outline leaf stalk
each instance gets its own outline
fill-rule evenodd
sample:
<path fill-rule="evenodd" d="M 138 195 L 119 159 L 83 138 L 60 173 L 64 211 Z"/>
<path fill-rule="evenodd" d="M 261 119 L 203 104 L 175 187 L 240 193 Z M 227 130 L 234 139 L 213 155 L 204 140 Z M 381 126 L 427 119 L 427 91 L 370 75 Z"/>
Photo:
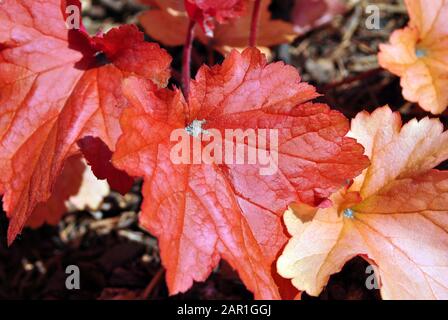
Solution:
<path fill-rule="evenodd" d="M 194 36 L 195 22 L 194 20 L 190 20 L 187 32 L 187 34 L 183 50 L 182 67 L 182 87 L 185 98 L 188 102 L 189 93 L 190 89 L 191 69 L 191 59 Z"/>
<path fill-rule="evenodd" d="M 249 41 L 249 46 L 254 48 L 257 44 L 258 28 L 260 15 L 261 1 L 262 0 L 255 0 L 252 15 L 251 25 Z"/>

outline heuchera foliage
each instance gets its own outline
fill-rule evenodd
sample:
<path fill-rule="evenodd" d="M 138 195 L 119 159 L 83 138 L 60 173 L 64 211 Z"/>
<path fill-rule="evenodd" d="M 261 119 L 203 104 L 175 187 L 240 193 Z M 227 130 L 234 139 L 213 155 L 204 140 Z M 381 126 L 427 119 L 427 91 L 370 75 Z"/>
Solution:
<path fill-rule="evenodd" d="M 418 102 L 423 109 L 434 114 L 441 114 L 448 107 L 448 29 L 447 25 L 448 7 L 448 0 L 442 0 L 426 1 L 422 0 L 405 0 L 410 18 L 409 25 L 405 28 L 394 32 L 390 39 L 390 44 L 384 44 L 380 46 L 379 61 L 381 66 L 401 77 L 401 82 L 404 97 L 411 102 Z"/>
<path fill-rule="evenodd" d="M 96 177 L 100 179 L 106 179 L 113 190 L 117 191 L 124 195 L 130 190 L 134 182 L 135 181 L 123 171 L 117 169 L 111 164 L 112 152 L 101 139 L 90 136 L 87 136 L 78 141 L 78 145 L 87 162 L 91 167 Z"/>
<path fill-rule="evenodd" d="M 338 272 L 348 260 L 360 254 L 377 268 L 378 283 L 383 299 L 448 299 L 448 172 L 432 169 L 448 158 L 448 132 L 443 132 L 443 126 L 438 119 L 425 118 L 420 121 L 413 120 L 402 126 L 400 115 L 391 111 L 388 107 L 383 107 L 370 114 L 361 111 L 353 121 L 350 134 L 362 144 L 371 160 L 371 164 L 349 187 L 345 187 L 331 197 L 333 206 L 323 209 L 316 209 L 301 205 L 285 213 L 284 220 L 292 237 L 278 261 L 278 270 L 281 275 L 290 279 L 297 288 L 317 296 L 326 284 L 331 274 Z"/>
<path fill-rule="evenodd" d="M 166 85 L 169 75 L 170 56 L 156 44 L 145 42 L 143 34 L 134 26 L 123 26 L 104 35 L 90 37 L 83 30 L 67 29 L 64 15 L 67 4 L 79 5 L 78 1 L 44 0 L 40 1 L 24 0 L 5 0 L 0 6 L 0 107 L 0 192 L 3 196 L 3 207 L 10 219 L 8 243 L 13 241 L 38 203 L 46 201 L 54 184 L 62 169 L 67 158 L 78 152 L 76 142 L 84 136 L 93 136 L 101 138 L 111 150 L 115 150 L 115 143 L 121 132 L 118 120 L 123 108 L 121 85 L 123 78 L 131 74 L 151 79 L 160 86 Z"/>
<path fill-rule="evenodd" d="M 252 0 L 223 0 L 219 1 L 211 0 L 184 0 L 185 7 L 190 19 L 199 24 L 204 32 L 209 36 L 213 36 L 213 32 L 215 24 L 215 21 L 221 24 L 239 17 L 243 14 L 245 7 Z"/>
<path fill-rule="evenodd" d="M 261 0 L 257 37 L 257 45 L 263 52 L 268 53 L 271 46 L 290 42 L 299 35 L 303 34 L 313 28 L 328 22 L 336 15 L 345 12 L 345 7 L 340 0 L 296 0 L 291 15 L 291 21 L 289 22 L 278 19 L 272 19 L 269 9 L 272 0 Z M 189 20 L 183 0 L 141 0 L 152 7 L 140 15 L 139 20 L 148 35 L 165 45 L 172 46 L 179 46 L 184 44 L 188 28 Z M 212 46 L 223 54 L 227 54 L 234 48 L 246 48 L 250 33 L 253 9 L 255 1 L 247 1 L 240 17 L 219 23 L 214 19 L 209 20 L 212 25 L 209 29 L 213 31 L 213 37 L 208 37 L 201 27 L 196 29 L 196 38 L 204 44 Z M 214 4 L 221 1 L 213 1 Z"/>
<path fill-rule="evenodd" d="M 318 296 L 332 274 L 340 270 L 346 261 L 359 254 L 377 267 L 383 298 L 448 298 L 448 219 L 448 173 L 433 169 L 448 158 L 448 136 L 438 119 L 413 120 L 403 126 L 399 115 L 384 106 L 371 114 L 362 112 L 353 120 L 350 133 L 347 118 L 323 104 L 311 102 L 320 95 L 311 85 L 302 82 L 296 69 L 281 62 L 268 64 L 265 56 L 256 48 L 230 52 L 221 65 L 201 67 L 190 84 L 187 98 L 176 88 L 166 89 L 170 73 L 171 56 L 156 44 L 147 42 L 135 26 L 126 25 L 95 36 L 88 35 L 81 24 L 79 29 L 69 29 L 66 23 L 68 4 L 80 10 L 79 0 L 4 0 L 0 5 L 0 191 L 9 220 L 8 243 L 12 242 L 26 223 L 32 226 L 56 222 L 65 209 L 64 200 L 78 192 L 86 167 L 82 160 L 83 155 L 97 177 L 108 180 L 112 187 L 123 193 L 129 191 L 135 177 L 143 177 L 141 226 L 158 238 L 170 294 L 186 291 L 196 281 L 204 281 L 221 260 L 225 259 L 238 273 L 245 285 L 260 299 L 290 298 L 296 293 L 280 274 L 300 290 Z M 406 0 L 411 22 L 407 28 L 395 32 L 389 45 L 381 46 L 380 64 L 402 77 L 403 95 L 433 113 L 441 113 L 448 104 L 446 68 L 446 27 L 447 1 L 437 0 L 434 6 L 425 6 L 421 0 Z M 224 53 L 247 42 L 253 0 L 213 0 L 144 0 L 157 8 L 141 17 L 149 34 L 168 44 L 181 44 L 178 37 L 160 27 L 178 20 L 183 39 L 189 24 L 198 23 L 203 30 L 199 37 L 206 44 L 214 31 L 213 45 Z M 172 141 L 171 134 L 179 128 L 182 132 L 199 121 L 203 130 L 216 130 L 224 137 L 228 129 L 276 130 L 278 134 L 277 158 L 272 175 L 260 175 L 261 164 L 222 164 L 216 161 L 194 164 L 175 164 L 169 156 L 179 141 Z M 261 3 L 259 42 L 269 46 L 290 36 L 292 24 L 271 21 L 267 0 Z M 301 28 L 320 24 L 325 17 L 338 12 L 339 1 L 297 1 L 295 8 L 310 6 L 308 21 L 296 11 L 292 20 Z M 158 24 L 162 34 L 154 36 L 152 27 Z M 243 147 L 252 148 L 246 140 L 236 140 Z M 192 134 L 197 144 L 209 145 Z M 234 159 L 238 148 L 232 148 Z"/>
<path fill-rule="evenodd" d="M 29 218 L 26 223 L 30 227 L 35 228 L 39 227 L 46 223 L 51 224 L 57 224 L 63 215 L 67 210 L 65 202 L 69 197 L 77 194 L 82 184 L 83 174 L 86 169 L 86 167 L 82 160 L 80 155 L 75 155 L 67 160 L 62 172 L 55 183 L 54 190 L 52 193 L 50 198 L 44 203 L 38 204 Z"/>
<path fill-rule="evenodd" d="M 171 46 L 179 46 L 184 44 L 189 22 L 189 18 L 185 10 L 184 2 L 181 0 L 149 0 L 153 7 L 145 11 L 140 15 L 139 20 L 148 35 L 166 45 Z M 202 30 L 202 28 L 196 28 L 196 38 L 204 44 L 213 46 L 217 50 L 224 54 L 228 54 L 233 48 L 246 48 L 249 37 L 254 1 L 249 1 L 240 17 L 222 24 L 218 23 L 214 23 L 213 38 L 208 37 Z M 265 52 L 269 52 L 267 47 L 289 42 L 294 39 L 297 35 L 293 30 L 293 24 L 280 20 L 275 20 L 271 19 L 271 14 L 268 8 L 272 0 L 261 0 L 260 13 L 257 37 L 257 46 Z"/>
<path fill-rule="evenodd" d="M 120 122 L 123 130 L 113 157 L 113 164 L 131 175 L 144 177 L 141 224 L 159 239 L 162 261 L 167 271 L 167 282 L 171 293 L 186 291 L 194 281 L 204 281 L 222 257 L 236 269 L 247 287 L 259 298 L 269 299 L 280 298 L 279 290 L 273 278 L 273 264 L 286 239 L 280 217 L 290 203 L 298 201 L 317 206 L 347 180 L 359 173 L 368 163 L 361 146 L 352 139 L 344 137 L 348 130 L 348 122 L 341 113 L 330 110 L 327 105 L 308 102 L 318 95 L 313 87 L 301 81 L 296 69 L 281 63 L 268 64 L 258 49 L 250 48 L 241 53 L 233 51 L 222 64 L 211 68 L 202 66 L 191 86 L 188 104 L 179 90 L 162 89 L 153 93 L 148 83 L 135 77 L 125 80 L 124 91 L 130 105 L 124 112 Z M 176 142 L 169 139 L 174 129 L 184 129 L 195 120 L 205 121 L 202 129 L 218 129 L 224 137 L 224 129 L 275 129 L 279 130 L 278 169 L 274 175 L 259 175 L 259 165 L 173 164 L 170 160 L 170 151 Z"/>
<path fill-rule="evenodd" d="M 26 225 L 33 228 L 37 228 L 45 224 L 57 225 L 60 221 L 64 214 L 71 210 L 79 210 L 77 211 L 87 210 L 98 211 L 104 199 L 110 192 L 109 184 L 103 180 L 99 180 L 93 173 L 90 167 L 86 165 L 80 154 L 76 154 L 66 160 L 62 171 L 55 183 L 50 197 L 47 201 L 38 204 L 28 219 Z"/>

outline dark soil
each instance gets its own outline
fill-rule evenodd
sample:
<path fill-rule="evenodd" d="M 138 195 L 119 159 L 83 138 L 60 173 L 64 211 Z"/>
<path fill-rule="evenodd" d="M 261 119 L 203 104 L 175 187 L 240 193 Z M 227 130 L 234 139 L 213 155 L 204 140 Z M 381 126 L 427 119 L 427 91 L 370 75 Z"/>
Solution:
<path fill-rule="evenodd" d="M 137 214 L 140 202 L 139 185 L 135 185 L 133 192 L 124 197 L 114 193 L 107 198 L 100 211 L 93 213 L 83 211 L 73 212 L 65 216 L 58 226 L 45 226 L 36 230 L 26 229 L 11 247 L 7 248 L 4 236 L 0 245 L 0 299 L 186 299 L 252 299 L 252 294 L 246 290 L 235 272 L 226 263 L 222 263 L 205 283 L 197 283 L 187 293 L 169 297 L 163 278 L 163 268 L 161 267 L 156 240 L 138 227 Z M 340 273 L 333 276 L 319 299 L 379 299 L 378 292 L 366 290 L 365 285 L 367 263 L 359 257 L 348 263 Z M 65 284 L 67 276 L 65 268 L 70 265 L 79 266 L 81 277 L 81 290 L 67 290 Z M 7 220 L 2 214 L 0 234 L 5 235 L 7 228 Z M 304 294 L 303 299 L 313 299 Z"/>

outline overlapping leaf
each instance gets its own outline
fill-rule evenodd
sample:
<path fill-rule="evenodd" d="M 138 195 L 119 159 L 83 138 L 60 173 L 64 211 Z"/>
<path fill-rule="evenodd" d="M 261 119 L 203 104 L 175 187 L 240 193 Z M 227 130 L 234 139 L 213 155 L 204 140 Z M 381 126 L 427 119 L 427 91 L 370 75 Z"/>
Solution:
<path fill-rule="evenodd" d="M 370 114 L 362 111 L 352 122 L 351 135 L 363 144 L 372 163 L 354 182 L 349 188 L 344 188 L 332 196 L 333 207 L 318 210 L 299 206 L 285 213 L 285 222 L 292 237 L 278 261 L 278 269 L 281 275 L 292 280 L 295 287 L 317 296 L 326 284 L 331 274 L 338 272 L 348 260 L 357 255 L 365 257 L 376 266 L 382 297 L 386 299 L 448 299 L 448 172 L 432 169 L 448 157 L 448 132 L 443 132 L 443 125 L 436 119 L 413 120 L 402 127 L 399 114 L 395 114 L 386 106 Z"/>
<path fill-rule="evenodd" d="M 196 21 L 201 27 L 204 32 L 209 36 L 213 36 L 213 32 L 215 25 L 215 21 L 221 24 L 241 16 L 244 12 L 245 6 L 250 0 L 223 0 L 219 1 L 211 0 L 184 0 L 185 7 L 190 19 Z"/>
<path fill-rule="evenodd" d="M 66 159 L 77 152 L 76 140 L 88 135 L 101 138 L 111 150 L 115 150 L 115 143 L 121 132 L 118 121 L 122 108 L 121 84 L 123 77 L 135 74 L 152 80 L 160 86 L 165 85 L 169 76 L 170 56 L 156 44 L 144 42 L 143 35 L 135 26 L 123 26 L 99 37 L 90 37 L 81 30 L 67 29 L 65 22 L 67 4 L 79 6 L 79 1 L 43 0 L 39 1 L 23 0 L 4 0 L 0 5 L 0 190 L 3 195 L 3 206 L 10 220 L 8 239 L 10 243 L 20 231 L 37 204 L 47 200 Z"/>
<path fill-rule="evenodd" d="M 150 0 L 154 7 L 144 12 L 140 17 L 140 21 L 146 32 L 153 38 L 169 46 L 183 45 L 185 41 L 188 24 L 188 18 L 185 9 L 181 0 L 162 1 L 158 0 Z M 208 37 L 202 30 L 197 30 L 197 37 L 203 44 L 210 44 L 215 48 L 224 54 L 228 53 L 234 48 L 245 48 L 248 43 L 254 1 L 250 1 L 245 7 L 241 17 L 232 20 L 224 24 L 218 24 L 214 26 L 213 38 Z M 292 41 L 297 35 L 293 30 L 293 25 L 284 21 L 271 19 L 271 14 L 268 8 L 271 2 L 270 0 L 261 0 L 260 17 L 257 42 L 257 45 L 266 52 L 268 47 Z"/>
<path fill-rule="evenodd" d="M 111 163 L 112 153 L 105 143 L 101 139 L 88 136 L 78 141 L 78 145 L 80 148 L 82 153 L 91 167 L 96 177 L 100 179 L 106 179 L 113 190 L 117 191 L 123 195 L 127 193 L 132 187 L 134 180 L 124 172 L 115 168 Z"/>
<path fill-rule="evenodd" d="M 297 33 L 302 34 L 313 28 L 327 23 L 333 19 L 336 15 L 344 13 L 346 11 L 346 7 L 343 1 L 339 0 L 295 0 L 294 7 L 293 7 L 291 20 Z"/>
<path fill-rule="evenodd" d="M 49 199 L 44 203 L 40 203 L 35 209 L 27 221 L 27 225 L 33 228 L 39 227 L 45 223 L 52 224 L 57 224 L 63 215 L 67 210 L 65 202 L 69 199 L 69 197 L 77 194 L 81 186 L 83 178 L 83 172 L 85 171 L 86 167 L 79 156 L 74 156 L 67 160 L 63 169 L 55 184 L 55 190 Z"/>
<path fill-rule="evenodd" d="M 220 66 L 210 68 L 203 66 L 191 86 L 188 104 L 180 92 L 163 89 L 154 93 L 144 81 L 134 78 L 126 80 L 123 91 L 131 104 L 124 112 L 120 122 L 123 130 L 112 162 L 130 175 L 144 177 L 141 225 L 158 237 L 163 265 L 167 268 L 167 282 L 171 293 L 186 291 L 194 281 L 204 281 L 222 257 L 235 268 L 247 287 L 259 298 L 281 298 L 273 274 L 273 264 L 286 239 L 280 217 L 289 204 L 297 200 L 316 206 L 345 182 L 366 167 L 368 160 L 363 155 L 363 149 L 354 140 L 344 137 L 348 130 L 348 122 L 340 113 L 330 110 L 325 104 L 314 104 L 308 101 L 318 96 L 313 87 L 301 82 L 297 70 L 282 63 L 268 64 L 259 50 L 252 48 L 239 53 L 234 50 Z M 225 137 L 225 129 L 277 129 L 279 134 L 277 170 L 270 175 L 259 175 L 260 164 L 233 165 L 219 163 L 214 156 L 210 163 L 186 164 L 175 164 L 169 156 L 176 142 L 171 141 L 170 136 L 174 129 L 189 130 L 197 121 L 202 124 L 201 130 L 217 130 Z"/>
<path fill-rule="evenodd" d="M 110 190 L 108 183 L 106 181 L 100 180 L 94 175 L 90 167 L 85 165 L 81 155 L 75 155 L 65 161 L 64 167 L 60 175 L 55 182 L 54 189 L 50 197 L 46 202 L 38 204 L 27 221 L 27 225 L 33 228 L 37 228 L 46 223 L 52 225 L 56 225 L 67 211 L 72 210 L 98 210 L 104 198 L 109 194 Z"/>

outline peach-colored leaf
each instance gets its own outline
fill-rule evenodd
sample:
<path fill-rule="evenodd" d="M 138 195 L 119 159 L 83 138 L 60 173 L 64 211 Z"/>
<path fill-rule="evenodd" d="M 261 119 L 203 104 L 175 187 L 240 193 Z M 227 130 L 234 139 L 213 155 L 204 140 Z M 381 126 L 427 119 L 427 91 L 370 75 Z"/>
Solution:
<path fill-rule="evenodd" d="M 448 299 L 448 172 L 431 169 L 448 158 L 448 132 L 444 132 L 439 120 L 426 118 L 420 121 L 413 120 L 402 127 L 400 117 L 387 107 L 383 107 L 370 114 L 362 111 L 353 121 L 351 135 L 363 144 L 372 164 L 355 181 L 350 187 L 342 189 L 332 196 L 333 207 L 317 210 L 312 221 L 304 220 L 302 216 L 309 217 L 309 211 L 299 207 L 285 213 L 284 220 L 292 237 L 277 263 L 279 273 L 286 278 L 292 279 L 292 283 L 299 289 L 317 296 L 326 284 L 331 274 L 338 272 L 348 260 L 357 255 L 363 256 L 376 266 L 378 281 L 383 299 Z M 360 192 L 360 198 L 355 202 L 352 193 Z"/>
<path fill-rule="evenodd" d="M 448 59 L 448 22 L 446 18 L 448 14 L 448 0 L 433 0 L 429 6 L 428 1 L 420 0 L 405 0 L 410 18 L 409 24 L 406 28 L 393 32 L 389 44 L 380 45 L 379 62 L 382 67 L 401 77 L 401 82 L 404 97 L 411 102 L 417 102 L 424 109 L 434 114 L 441 114 L 448 105 Z"/>
<path fill-rule="evenodd" d="M 98 211 L 105 197 L 110 194 L 110 187 L 107 181 L 98 179 L 95 175 L 90 166 L 87 166 L 82 175 L 82 183 L 77 193 L 71 196 L 66 203 L 69 210 L 85 210 Z"/>

